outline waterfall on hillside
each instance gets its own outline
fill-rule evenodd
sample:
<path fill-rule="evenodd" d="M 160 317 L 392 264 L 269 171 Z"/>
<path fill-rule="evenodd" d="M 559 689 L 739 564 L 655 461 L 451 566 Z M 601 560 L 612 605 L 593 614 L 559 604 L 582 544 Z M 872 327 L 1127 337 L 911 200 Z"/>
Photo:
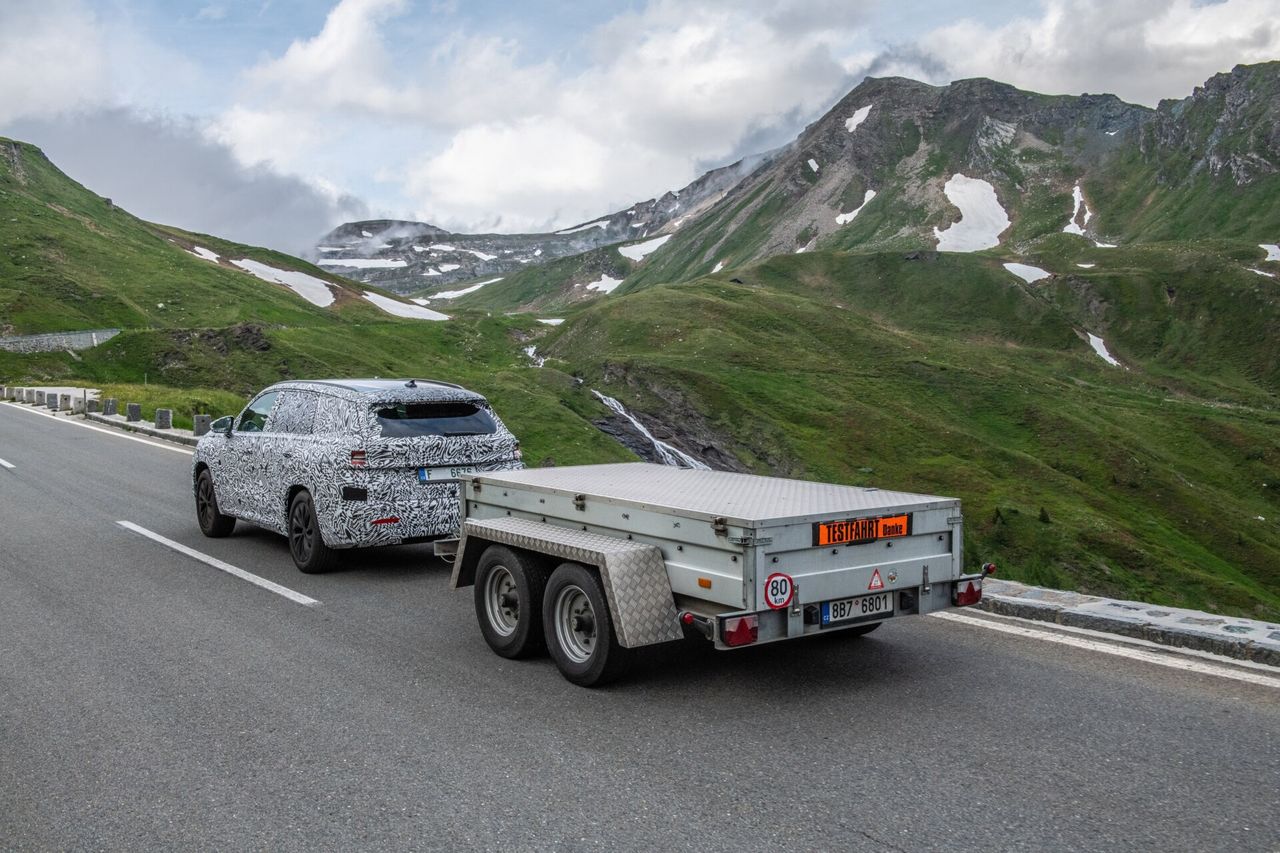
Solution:
<path fill-rule="evenodd" d="M 709 466 L 675 447 L 654 437 L 649 430 L 618 401 L 593 389 L 592 393 L 611 410 L 623 417 L 653 446 L 658 458 L 663 464 L 677 467 L 710 470 Z"/>

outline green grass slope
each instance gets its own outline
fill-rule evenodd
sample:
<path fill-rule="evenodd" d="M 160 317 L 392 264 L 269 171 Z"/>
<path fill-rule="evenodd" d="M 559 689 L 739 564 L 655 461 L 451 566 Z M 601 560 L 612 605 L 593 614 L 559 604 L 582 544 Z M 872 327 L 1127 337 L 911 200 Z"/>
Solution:
<path fill-rule="evenodd" d="M 1275 618 L 1280 614 L 1280 429 L 1273 388 L 1253 384 L 1243 370 L 1187 376 L 1172 388 L 1164 348 L 1143 349 L 1141 335 L 1113 325 L 1116 347 L 1131 370 L 1107 366 L 1076 333 L 1080 319 L 1052 282 L 1037 295 L 986 256 L 943 256 L 935 262 L 905 260 L 901 254 L 858 257 L 836 252 L 778 258 L 740 272 L 744 285 L 709 279 L 648 289 L 593 305 L 557 333 L 547 351 L 605 390 L 680 432 L 670 401 L 695 406 L 693 418 L 719 432 L 752 469 L 833 481 L 955 495 L 964 500 L 968 560 L 995 559 L 1009 577 L 1139 599 Z M 1188 321 L 1173 314 L 1160 321 L 1179 327 Z M 1108 297 L 1105 271 L 1097 286 Z"/>

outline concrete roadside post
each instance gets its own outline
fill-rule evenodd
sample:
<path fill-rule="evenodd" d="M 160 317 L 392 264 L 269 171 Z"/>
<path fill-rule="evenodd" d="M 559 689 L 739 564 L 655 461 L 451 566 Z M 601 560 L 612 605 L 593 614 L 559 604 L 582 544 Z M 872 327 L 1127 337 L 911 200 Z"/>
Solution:
<path fill-rule="evenodd" d="M 165 408 L 157 408 L 154 421 L 155 428 L 158 430 L 166 430 L 172 428 L 172 410 Z"/>
<path fill-rule="evenodd" d="M 42 408 L 46 406 L 46 392 L 37 389 L 34 393 L 34 397 L 33 401 L 37 407 Z"/>
<path fill-rule="evenodd" d="M 55 392 L 46 392 L 45 404 L 47 408 L 55 412 L 59 410 L 59 395 Z"/>
<path fill-rule="evenodd" d="M 97 413 L 101 411 L 102 407 L 100 401 L 96 399 L 88 399 L 86 405 L 86 411 L 89 413 Z"/>
<path fill-rule="evenodd" d="M 126 410 L 126 420 L 129 422 L 141 422 L 141 405 L 136 403 L 127 403 Z"/>
<path fill-rule="evenodd" d="M 211 416 L 206 414 L 196 414 L 193 419 L 193 433 L 197 438 L 206 434 L 210 431 Z"/>
<path fill-rule="evenodd" d="M 37 402 L 36 395 L 36 389 L 29 388 L 26 389 L 25 402 L 29 404 L 34 404 Z"/>
<path fill-rule="evenodd" d="M 64 411 L 70 411 L 72 408 L 72 395 L 69 393 L 65 394 L 60 394 L 58 399 L 57 410 Z"/>
<path fill-rule="evenodd" d="M 103 405 L 103 414 L 107 416 L 116 416 L 118 413 L 118 400 L 115 398 L 106 398 Z"/>

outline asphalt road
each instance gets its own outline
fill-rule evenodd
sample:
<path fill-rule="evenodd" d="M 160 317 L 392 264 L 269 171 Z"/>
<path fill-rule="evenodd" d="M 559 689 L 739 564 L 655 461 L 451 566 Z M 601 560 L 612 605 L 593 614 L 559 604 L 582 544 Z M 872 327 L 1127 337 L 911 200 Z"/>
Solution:
<path fill-rule="evenodd" d="M 1145 850 L 1280 850 L 1280 689 L 931 618 L 904 619 L 862 639 L 828 638 L 727 653 L 684 644 L 651 652 L 626 682 L 595 692 L 567 684 L 548 660 L 509 662 L 490 653 L 478 634 L 470 594 L 449 592 L 447 568 L 421 546 L 362 552 L 337 573 L 309 577 L 295 571 L 282 538 L 241 525 L 229 540 L 204 540 L 194 522 L 187 454 L 0 405 L 0 490 L 0 847 L 8 849 L 516 849 Z M 321 601 L 305 607 L 120 527 L 123 519 Z"/>

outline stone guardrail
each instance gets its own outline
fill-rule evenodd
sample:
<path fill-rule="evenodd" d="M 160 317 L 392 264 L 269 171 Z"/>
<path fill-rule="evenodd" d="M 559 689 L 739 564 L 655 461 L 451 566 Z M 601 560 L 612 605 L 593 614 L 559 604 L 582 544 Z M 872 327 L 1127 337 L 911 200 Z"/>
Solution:
<path fill-rule="evenodd" d="M 97 346 L 120 334 L 121 329 L 101 329 L 85 331 L 47 333 L 18 336 L 0 337 L 0 349 L 20 353 L 26 353 L 89 349 Z"/>
<path fill-rule="evenodd" d="M 7 401 L 12 400 L 53 411 L 69 413 L 122 429 L 192 445 L 209 430 L 212 417 L 206 414 L 193 414 L 193 430 L 173 427 L 173 408 L 157 408 L 154 422 L 142 421 L 142 408 L 140 403 L 125 402 L 125 414 L 119 414 L 120 402 L 115 398 L 97 399 L 58 390 L 0 385 L 0 400 Z"/>

